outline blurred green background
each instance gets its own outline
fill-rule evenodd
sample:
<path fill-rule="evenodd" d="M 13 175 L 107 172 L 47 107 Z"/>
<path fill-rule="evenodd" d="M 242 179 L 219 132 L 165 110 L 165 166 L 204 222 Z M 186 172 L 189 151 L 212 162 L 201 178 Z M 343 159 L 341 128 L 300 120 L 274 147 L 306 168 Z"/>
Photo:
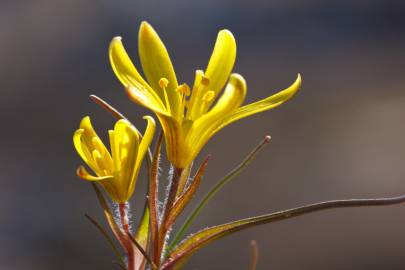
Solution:
<path fill-rule="evenodd" d="M 145 124 L 142 115 L 150 112 L 130 102 L 112 72 L 108 62 L 107 49 L 112 37 L 121 35 L 130 54 L 137 64 L 137 29 L 142 20 L 148 20 L 159 33 L 170 53 L 180 82 L 192 83 L 195 69 L 205 69 L 218 31 L 226 27 L 233 32 L 238 43 L 238 58 L 234 71 L 243 74 L 248 83 L 247 103 L 265 97 L 289 85 L 299 71 L 303 77 L 303 87 L 296 97 L 281 107 L 240 121 L 224 129 L 211 140 L 199 157 L 212 153 L 212 158 L 198 198 L 221 177 L 243 159 L 253 146 L 267 134 L 272 136 L 272 143 L 260 154 L 255 162 L 215 198 L 194 224 L 193 231 L 215 224 L 323 200 L 355 197 L 362 198 L 391 196 L 405 193 L 405 52 L 405 2 L 376 0 L 350 1 L 300 0 L 224 0 L 189 1 L 118 0 L 84 1 L 41 0 L 21 1 L 1 0 L 0 5 L 0 118 L 1 122 L 0 159 L 0 269 L 17 270 L 113 269 L 113 255 L 104 239 L 84 218 L 85 212 L 101 220 L 102 215 L 90 185 L 75 175 L 75 169 L 82 162 L 72 147 L 72 135 L 83 115 L 91 115 L 95 125 L 104 138 L 114 119 L 89 100 L 88 94 L 96 94 L 112 103 L 143 129 Z M 259 269 L 285 270 L 320 269 L 373 270 L 382 269 L 399 270 L 405 268 L 405 205 L 392 207 L 331 210 L 258 227 L 224 239 L 204 249 L 192 258 L 186 269 L 247 269 L 250 260 L 249 239 L 257 239 L 260 247 Z M 143 204 L 146 179 L 143 174 L 134 198 L 133 217 L 137 222 Z"/>

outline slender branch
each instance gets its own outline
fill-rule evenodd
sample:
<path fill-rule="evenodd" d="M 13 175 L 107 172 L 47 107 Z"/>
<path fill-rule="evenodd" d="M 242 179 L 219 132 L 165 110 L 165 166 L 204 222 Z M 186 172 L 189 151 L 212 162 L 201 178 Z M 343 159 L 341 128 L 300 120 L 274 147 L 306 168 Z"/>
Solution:
<path fill-rule="evenodd" d="M 251 253 L 251 260 L 250 265 L 248 269 L 251 270 L 256 270 L 258 261 L 259 254 L 259 250 L 258 246 L 257 241 L 253 240 L 250 241 Z"/>
<path fill-rule="evenodd" d="M 159 229 L 159 261 L 163 251 L 166 250 L 167 242 L 168 237 L 167 236 L 170 232 L 171 227 L 166 227 L 165 225 L 167 220 L 170 215 L 172 209 L 176 199 L 176 196 L 179 184 L 179 181 L 182 174 L 183 169 L 175 168 L 174 169 L 169 189 L 169 193 L 164 207 L 163 217 L 161 223 L 162 224 Z"/>
<path fill-rule="evenodd" d="M 405 195 L 401 195 L 403 196 L 384 198 L 370 199 L 358 199 L 336 200 L 317 203 L 307 205 L 291 209 L 263 215 L 239 220 L 205 229 L 197 233 L 190 236 L 175 248 L 161 267 L 161 270 L 165 270 L 169 269 L 181 261 L 181 260 L 190 256 L 197 251 L 211 242 L 223 237 L 251 227 L 287 219 L 313 212 L 336 208 L 371 206 L 381 206 L 405 203 Z"/>
<path fill-rule="evenodd" d="M 115 108 L 107 102 L 101 98 L 95 95 L 89 95 L 90 99 L 107 111 L 109 112 L 115 117 L 119 120 L 122 119 L 124 119 L 130 122 L 126 117 Z M 151 157 L 151 152 L 149 147 L 148 149 L 148 157 L 147 162 L 150 163 L 152 158 Z M 141 138 L 142 138 L 142 135 L 137 128 L 133 125 L 134 127 L 137 131 Z"/>
<path fill-rule="evenodd" d="M 152 267 L 153 270 L 157 269 L 157 267 L 156 265 L 151 259 L 146 252 L 142 247 L 135 239 L 130 233 L 127 233 L 127 235 L 129 238 L 142 254 L 148 262 Z"/>
<path fill-rule="evenodd" d="M 158 219 L 159 211 L 157 202 L 158 198 L 158 175 L 160 155 L 160 151 L 163 139 L 163 133 L 161 132 L 155 147 L 151 169 L 150 174 L 149 185 L 149 189 L 148 200 L 150 212 L 150 225 L 152 253 L 152 257 L 155 263 L 159 263 L 160 259 L 159 244 L 159 228 Z"/>
<path fill-rule="evenodd" d="M 130 242 L 128 238 L 127 240 L 127 235 L 130 234 L 129 222 L 128 213 L 127 203 L 119 203 L 118 205 L 120 220 L 122 226 L 122 230 L 124 234 L 124 238 L 123 241 L 125 250 L 126 248 L 128 270 L 135 270 L 135 257 L 133 245 Z"/>
<path fill-rule="evenodd" d="M 124 260 L 123 259 L 121 254 L 111 238 L 105 230 L 97 221 L 87 214 L 85 214 L 85 216 L 100 232 L 105 238 L 108 242 L 116 255 L 119 261 L 115 263 L 117 263 L 121 268 L 126 269 Z"/>
<path fill-rule="evenodd" d="M 269 143 L 271 138 L 270 136 L 266 136 L 254 149 L 239 165 L 230 172 L 215 185 L 204 197 L 193 211 L 188 217 L 182 226 L 176 234 L 174 238 L 169 247 L 171 250 L 176 244 L 180 242 L 182 238 L 192 223 L 202 210 L 207 204 L 224 185 L 231 181 L 235 177 L 240 174 L 242 170 L 250 164 L 263 147 Z"/>
<path fill-rule="evenodd" d="M 104 100 L 101 98 L 95 95 L 90 95 L 90 97 L 95 103 L 99 105 L 103 108 L 109 112 L 115 117 L 119 119 L 128 119 L 116 109 Z"/>

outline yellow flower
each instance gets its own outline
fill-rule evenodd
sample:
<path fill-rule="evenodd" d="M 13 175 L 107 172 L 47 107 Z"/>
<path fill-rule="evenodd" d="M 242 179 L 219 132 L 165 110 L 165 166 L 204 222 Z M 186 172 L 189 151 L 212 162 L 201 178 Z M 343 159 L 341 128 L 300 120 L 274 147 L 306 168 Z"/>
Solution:
<path fill-rule="evenodd" d="M 142 22 L 139 32 L 139 54 L 141 63 L 146 80 L 142 77 L 133 64 L 122 44 L 120 37 L 114 37 L 110 44 L 109 56 L 112 67 L 117 77 L 125 87 L 130 98 L 135 102 L 155 112 L 161 123 L 164 131 L 168 156 L 173 165 L 178 168 L 184 168 L 189 165 L 209 139 L 223 127 L 237 120 L 259 112 L 271 109 L 281 104 L 293 96 L 301 85 L 300 74 L 292 85 L 284 90 L 264 99 L 248 105 L 242 106 L 246 93 L 246 82 L 240 74 L 230 74 L 236 58 L 236 42 L 231 32 L 227 30 L 220 30 L 209 62 L 205 72 L 197 69 L 194 83 L 192 89 L 186 84 L 179 84 L 166 48 L 153 28 L 147 22 Z M 226 87 L 221 95 L 221 89 Z"/>
<path fill-rule="evenodd" d="M 93 128 L 89 117 L 87 116 L 82 119 L 79 129 L 75 131 L 73 138 L 74 145 L 77 151 L 86 164 L 92 169 L 96 176 L 91 175 L 83 166 L 78 167 L 77 174 L 83 179 L 100 183 L 112 199 L 118 203 L 126 202 L 132 195 L 134 191 L 139 171 L 146 152 L 152 140 L 155 130 L 155 122 L 153 118 L 149 116 L 144 117 L 148 123 L 143 139 L 136 128 L 129 122 L 123 119 L 116 122 L 113 130 L 109 130 L 109 137 L 111 154 L 107 149 Z"/>

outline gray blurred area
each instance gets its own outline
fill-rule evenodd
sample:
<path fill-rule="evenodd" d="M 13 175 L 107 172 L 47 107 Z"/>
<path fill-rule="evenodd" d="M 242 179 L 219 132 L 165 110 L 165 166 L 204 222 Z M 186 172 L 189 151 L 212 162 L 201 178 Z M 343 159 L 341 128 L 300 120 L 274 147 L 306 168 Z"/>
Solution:
<path fill-rule="evenodd" d="M 234 34 L 238 43 L 238 57 L 235 72 L 243 74 L 248 83 L 247 103 L 260 99 L 288 86 L 300 71 L 303 77 L 303 87 L 294 99 L 278 108 L 237 122 L 218 133 L 204 149 L 199 158 L 213 154 L 197 200 L 218 180 L 237 164 L 267 134 L 272 135 L 272 142 L 242 174 L 218 194 L 194 224 L 192 231 L 236 219 L 330 199 L 383 197 L 405 194 L 405 1 L 361 0 L 355 1 L 293 0 L 232 0 L 185 1 L 117 0 L 86 1 L 38 0 L 22 1 L 0 0 L 0 118 L 1 122 L 0 163 L 0 269 L 13 270 L 118 269 L 110 262 L 115 259 L 107 243 L 84 217 L 85 212 L 102 221 L 102 214 L 90 185 L 75 175 L 75 169 L 82 162 L 72 147 L 72 135 L 83 115 L 90 115 L 103 138 L 114 123 L 114 118 L 90 101 L 88 94 L 97 94 L 117 107 L 142 129 L 145 125 L 142 115 L 151 113 L 129 101 L 109 65 L 107 52 L 110 39 L 120 34 L 133 60 L 139 65 L 137 57 L 137 31 L 141 20 L 147 20 L 156 28 L 169 49 L 180 82 L 192 83 L 194 70 L 205 68 L 218 30 L 228 27 Z M 405 205 L 385 207 L 330 210 L 258 227 L 223 239 L 203 249 L 191 259 L 186 269 L 248 269 L 250 257 L 249 240 L 257 239 L 260 249 L 258 269 L 287 270 L 320 270 L 405 269 Z M 133 216 L 136 224 L 143 205 L 146 179 L 143 173 L 133 200 Z"/>

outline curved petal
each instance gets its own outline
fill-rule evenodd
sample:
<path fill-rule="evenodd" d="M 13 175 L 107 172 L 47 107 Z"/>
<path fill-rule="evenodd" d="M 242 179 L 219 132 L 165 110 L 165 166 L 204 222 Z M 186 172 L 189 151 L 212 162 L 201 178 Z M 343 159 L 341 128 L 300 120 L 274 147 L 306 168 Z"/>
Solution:
<path fill-rule="evenodd" d="M 153 117 L 147 115 L 142 118 L 146 120 L 147 120 L 147 126 L 144 134 L 141 140 L 139 147 L 137 162 L 138 164 L 143 160 L 144 156 L 148 149 L 150 144 L 152 142 L 156 127 L 156 123 Z"/>
<path fill-rule="evenodd" d="M 139 47 L 138 45 L 140 59 L 144 73 L 150 85 L 159 95 L 162 100 L 164 100 L 164 91 L 167 91 L 167 95 L 169 99 L 170 105 L 176 116 L 179 111 L 179 106 L 181 101 L 179 93 L 176 90 L 178 84 L 175 72 L 168 53 L 165 46 L 154 29 L 153 29 L 151 25 L 144 21 L 141 24 L 139 31 Z M 165 90 L 162 89 L 159 85 L 159 80 L 162 78 L 166 78 L 169 82 Z"/>
<path fill-rule="evenodd" d="M 216 132 L 223 127 L 233 122 L 245 117 L 261 112 L 272 109 L 280 105 L 288 100 L 293 97 L 300 88 L 302 81 L 301 76 L 302 75 L 298 74 L 296 80 L 292 85 L 285 89 L 271 96 L 259 101 L 241 107 L 235 110 L 233 113 L 226 117 L 214 132 Z"/>
<path fill-rule="evenodd" d="M 85 130 L 83 129 L 80 129 L 76 130 L 73 136 L 73 140 L 74 146 L 76 150 L 85 163 L 94 171 L 97 172 L 99 171 L 98 167 L 94 160 L 92 156 L 92 149 L 88 148 L 91 147 L 86 143 L 84 139 L 85 135 L 84 134 Z"/>
<path fill-rule="evenodd" d="M 113 176 L 101 176 L 103 177 L 95 176 L 91 175 L 85 168 L 84 166 L 79 166 L 76 172 L 79 177 L 86 180 L 91 181 L 96 181 L 109 180 L 113 179 Z"/>
<path fill-rule="evenodd" d="M 207 91 L 214 91 L 216 97 L 224 86 L 227 81 L 235 63 L 236 55 L 236 42 L 232 34 L 229 30 L 221 30 L 218 34 L 217 39 L 204 76 L 207 80 L 209 84 L 202 85 L 198 85 L 199 87 L 193 90 L 190 100 L 189 112 L 188 115 L 190 119 L 196 119 L 203 113 L 207 111 L 215 99 L 210 102 L 205 103 L 201 103 L 202 98 Z M 198 77 L 196 73 L 196 82 Z"/>
<path fill-rule="evenodd" d="M 137 89 L 139 88 L 132 87 L 128 87 L 125 89 L 127 94 L 132 101 L 141 105 L 155 112 L 156 113 L 162 114 L 168 116 L 168 114 L 164 106 L 159 104 L 148 92 Z"/>
<path fill-rule="evenodd" d="M 205 72 L 205 76 L 209 79 L 209 89 L 215 92 L 215 93 L 219 93 L 226 83 L 234 65 L 236 57 L 236 42 L 232 33 L 228 30 L 224 29 L 219 32 L 217 38 L 209 63 Z"/>
<path fill-rule="evenodd" d="M 210 111 L 195 121 L 191 127 L 186 138 L 186 144 L 188 149 L 190 149 L 189 158 L 190 163 L 194 159 L 200 150 L 213 135 L 215 130 L 222 119 L 237 109 L 243 102 L 246 95 L 246 83 L 243 77 L 238 74 L 232 74 L 229 82 L 222 96 Z"/>
<path fill-rule="evenodd" d="M 225 88 L 224 92 L 213 108 L 207 113 L 197 119 L 192 127 L 197 129 L 205 126 L 209 126 L 213 122 L 229 114 L 239 107 L 243 102 L 245 98 L 246 94 L 246 83 L 244 79 L 241 75 L 237 74 L 232 74 L 226 88 Z"/>
<path fill-rule="evenodd" d="M 136 171 L 135 164 L 139 148 L 139 135 L 136 129 L 131 125 L 129 121 L 122 119 L 117 121 L 114 127 L 114 138 L 115 148 L 117 149 L 119 161 L 119 166 L 120 167 L 116 168 L 119 176 L 117 183 L 115 183 L 115 188 L 122 199 L 126 200 L 132 196 L 134 190 L 130 188 L 132 180 L 133 182 L 132 176 L 135 169 Z"/>
<path fill-rule="evenodd" d="M 133 64 L 124 47 L 122 43 L 121 37 L 114 37 L 110 43 L 109 50 L 109 57 L 112 68 L 115 74 L 122 84 L 126 87 L 134 87 L 148 92 L 150 96 L 154 98 L 154 102 L 161 103 L 159 96 L 142 77 L 136 68 Z"/>
<path fill-rule="evenodd" d="M 114 72 L 118 78 L 125 87 L 131 86 L 138 83 L 147 88 L 151 88 L 148 84 L 142 77 L 136 68 L 133 64 L 124 47 L 122 43 L 122 37 L 115 37 L 110 41 L 109 52 L 109 57 L 112 68 Z"/>
<path fill-rule="evenodd" d="M 155 132 L 156 124 L 155 120 L 150 116 L 144 116 L 143 119 L 146 119 L 148 123 L 147 124 L 146 130 L 143 136 L 139 145 L 139 150 L 138 148 L 136 159 L 134 160 L 134 164 L 132 165 L 134 169 L 132 173 L 130 182 L 129 187 L 129 193 L 132 194 L 135 189 L 136 184 L 139 171 L 142 164 L 142 162 L 151 142 L 152 142 L 153 138 Z"/>

